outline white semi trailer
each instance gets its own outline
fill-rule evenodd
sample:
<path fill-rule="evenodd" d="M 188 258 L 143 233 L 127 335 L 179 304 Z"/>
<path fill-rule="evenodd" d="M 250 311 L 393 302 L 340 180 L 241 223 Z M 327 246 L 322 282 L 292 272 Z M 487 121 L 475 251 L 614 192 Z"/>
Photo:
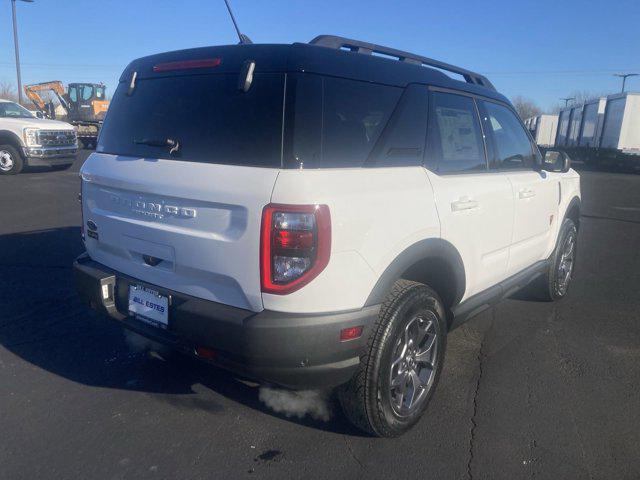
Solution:
<path fill-rule="evenodd" d="M 550 147 L 554 146 L 557 132 L 558 119 L 558 115 L 551 115 L 545 114 L 528 118 L 524 122 L 525 125 L 538 145 L 542 147 Z"/>
<path fill-rule="evenodd" d="M 539 146 L 544 147 L 550 147 L 554 146 L 557 133 L 558 121 L 558 115 L 551 115 L 545 114 L 532 117 L 531 122 L 532 127 L 530 130 L 534 139 Z"/>
<path fill-rule="evenodd" d="M 621 94 L 608 96 L 599 146 L 600 150 L 636 156 L 635 160 L 640 163 L 640 93 L 625 93 Z"/>
<path fill-rule="evenodd" d="M 603 97 L 586 102 L 583 107 L 582 123 L 581 130 L 578 142 L 578 147 L 585 149 L 593 149 L 599 147 L 598 143 L 601 138 L 605 111 L 607 103 L 607 97 Z"/>
<path fill-rule="evenodd" d="M 629 166 L 640 169 L 640 93 L 625 92 L 595 99 L 580 105 L 576 105 L 562 109 L 558 115 L 558 123 L 554 146 L 565 151 L 574 159 L 599 166 Z M 539 145 L 544 145 L 536 138 Z"/>

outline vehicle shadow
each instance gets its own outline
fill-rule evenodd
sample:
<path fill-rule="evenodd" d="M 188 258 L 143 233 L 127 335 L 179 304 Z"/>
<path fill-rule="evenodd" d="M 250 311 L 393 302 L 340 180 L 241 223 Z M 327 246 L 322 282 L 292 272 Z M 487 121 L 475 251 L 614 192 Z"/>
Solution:
<path fill-rule="evenodd" d="M 187 410 L 197 409 L 221 414 L 226 410 L 222 402 L 214 400 L 217 394 L 269 415 L 313 428 L 349 435 L 362 435 L 350 425 L 339 410 L 333 405 L 334 418 L 327 423 L 309 418 L 290 418 L 270 410 L 259 400 L 258 388 L 225 371 L 191 358 L 157 349 L 150 343 L 133 339 L 115 322 L 100 316 L 81 303 L 75 292 L 72 268 L 72 262 L 83 250 L 79 227 L 66 227 L 55 229 L 0 235 L 0 345 L 27 362 L 61 377 L 89 386 L 151 393 L 175 407 Z M 194 385 L 201 385 L 216 393 L 205 398 L 194 390 Z"/>

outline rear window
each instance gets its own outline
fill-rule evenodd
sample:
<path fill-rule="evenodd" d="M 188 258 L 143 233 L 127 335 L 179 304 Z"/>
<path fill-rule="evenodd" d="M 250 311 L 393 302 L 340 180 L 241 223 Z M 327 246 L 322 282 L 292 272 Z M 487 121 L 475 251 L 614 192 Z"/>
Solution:
<path fill-rule="evenodd" d="M 224 73 L 139 79 L 132 94 L 128 95 L 128 82 L 121 83 L 115 94 L 99 139 L 98 152 L 145 158 L 158 158 L 209 163 L 277 168 L 345 168 L 422 165 L 427 116 L 427 88 L 415 85 L 404 88 L 305 73 L 256 73 L 248 93 L 238 90 L 238 73 Z"/>
<path fill-rule="evenodd" d="M 255 74 L 251 89 L 246 93 L 238 90 L 238 74 L 191 75 L 139 80 L 131 96 L 127 95 L 128 83 L 120 83 L 112 101 L 100 135 L 97 152 L 139 157 L 159 158 L 222 164 L 280 168 L 281 162 L 282 128 L 284 84 L 284 74 L 263 74 Z M 169 140 L 180 145 L 170 154 L 171 147 L 165 143 Z"/>

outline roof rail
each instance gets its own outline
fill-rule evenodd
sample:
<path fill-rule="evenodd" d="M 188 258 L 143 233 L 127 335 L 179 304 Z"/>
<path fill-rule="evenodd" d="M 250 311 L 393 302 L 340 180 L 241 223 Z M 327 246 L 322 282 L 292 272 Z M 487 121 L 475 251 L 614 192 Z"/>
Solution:
<path fill-rule="evenodd" d="M 474 84 L 496 91 L 492 83 L 483 75 L 449 64 L 426 57 L 374 44 L 332 35 L 319 35 L 309 42 L 311 44 L 336 49 L 348 50 L 353 52 L 371 55 L 375 53 L 383 56 L 390 57 L 399 61 L 424 66 L 433 67 L 460 75 L 464 78 L 467 83 Z"/>

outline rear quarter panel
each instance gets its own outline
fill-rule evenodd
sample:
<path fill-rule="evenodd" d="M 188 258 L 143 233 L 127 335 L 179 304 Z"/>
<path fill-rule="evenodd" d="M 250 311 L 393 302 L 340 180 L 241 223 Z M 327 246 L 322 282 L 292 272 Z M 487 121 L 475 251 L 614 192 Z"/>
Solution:
<path fill-rule="evenodd" d="M 362 308 L 379 277 L 400 252 L 419 240 L 441 236 L 432 190 L 423 167 L 400 167 L 395 168 L 362 169 L 283 170 L 277 178 L 271 202 L 287 204 L 326 204 L 330 208 L 332 231 L 331 257 L 328 266 L 304 288 L 287 295 L 263 294 L 263 308 L 276 311 L 310 313 L 343 311 Z"/>

